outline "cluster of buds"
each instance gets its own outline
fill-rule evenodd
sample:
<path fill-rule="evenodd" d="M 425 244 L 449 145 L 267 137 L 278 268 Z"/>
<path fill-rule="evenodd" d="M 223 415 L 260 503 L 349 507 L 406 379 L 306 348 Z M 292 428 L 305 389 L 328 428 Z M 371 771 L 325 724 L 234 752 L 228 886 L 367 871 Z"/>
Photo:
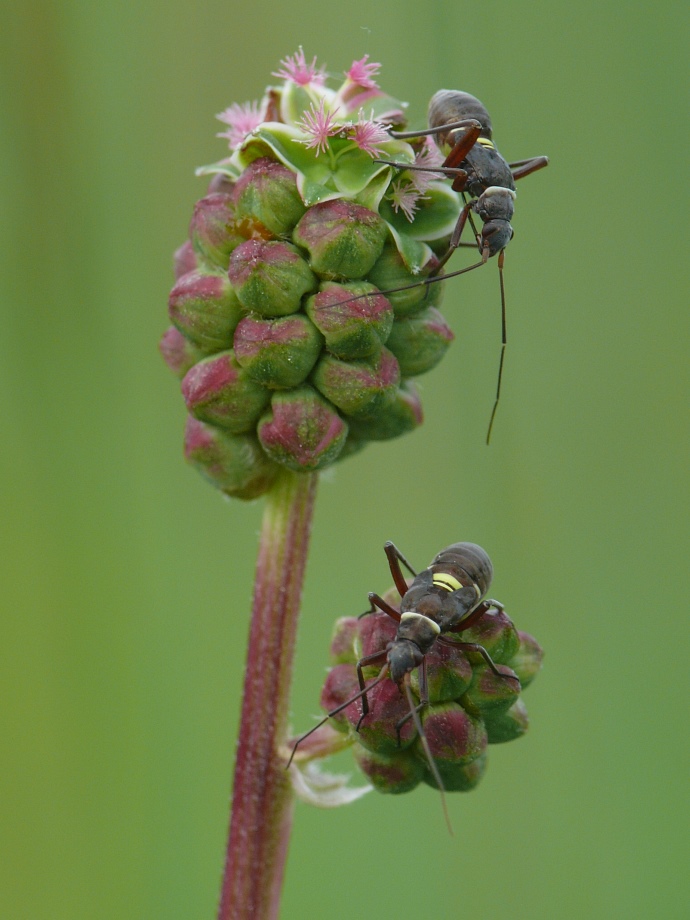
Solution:
<path fill-rule="evenodd" d="M 510 741 L 526 733 L 529 716 L 519 693 L 534 679 L 541 665 L 543 652 L 533 637 L 517 630 L 505 611 L 493 608 L 457 637 L 457 646 L 436 643 L 425 657 L 429 703 L 420 713 L 428 754 L 411 717 L 408 699 L 388 676 L 367 693 L 369 712 L 362 720 L 362 701 L 360 697 L 332 716 L 330 723 L 351 741 L 357 762 L 377 791 L 404 794 L 423 782 L 437 788 L 438 784 L 428 759 L 430 754 L 446 791 L 469 791 L 477 785 L 487 766 L 487 745 Z M 395 639 L 397 624 L 384 613 L 377 612 L 358 618 L 348 617 L 337 620 L 331 647 L 331 667 L 321 693 L 321 705 L 328 714 L 359 693 L 356 661 L 385 649 Z M 462 649 L 459 643 L 476 643 L 485 649 L 501 673 L 518 678 L 520 682 L 496 676 L 479 653 Z M 419 703 L 419 668 L 409 676 L 414 703 Z M 393 588 L 383 598 L 396 607 L 401 597 Z M 365 680 L 372 681 L 381 668 L 363 668 Z M 452 643 L 455 635 L 445 632 L 444 639 Z"/>
<path fill-rule="evenodd" d="M 373 78 L 380 65 L 355 61 L 338 90 L 327 89 L 323 72 L 299 50 L 276 75 L 282 82 L 268 88 L 261 103 L 232 106 L 218 116 L 226 125 L 231 156 L 198 171 L 212 177 L 208 193 L 195 206 L 189 238 L 175 253 L 176 282 L 169 297 L 170 326 L 160 344 L 166 364 L 182 379 L 181 390 L 189 413 L 185 439 L 185 455 L 219 490 L 249 500 L 267 491 L 282 468 L 306 472 L 318 470 L 364 446 L 368 441 L 394 438 L 417 427 L 422 422 L 422 406 L 412 379 L 437 365 L 454 336 L 437 308 L 441 284 L 414 285 L 430 275 L 459 214 L 458 196 L 431 172 L 407 171 L 380 162 L 381 158 L 404 164 L 439 165 L 425 140 L 415 148 L 392 137 L 388 129 L 404 127 L 403 105 L 382 92 Z"/>

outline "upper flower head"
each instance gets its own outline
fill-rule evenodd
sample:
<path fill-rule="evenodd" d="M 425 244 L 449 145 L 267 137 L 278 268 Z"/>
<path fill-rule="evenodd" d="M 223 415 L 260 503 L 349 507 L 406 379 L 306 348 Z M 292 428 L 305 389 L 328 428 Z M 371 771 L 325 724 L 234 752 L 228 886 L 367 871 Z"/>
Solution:
<path fill-rule="evenodd" d="M 250 133 L 264 121 L 263 114 L 260 110 L 258 102 L 253 101 L 242 104 L 234 103 L 225 110 L 217 115 L 217 119 L 228 125 L 230 129 L 216 136 L 227 138 L 232 149 L 239 147 Z"/>
<path fill-rule="evenodd" d="M 273 72 L 272 75 L 286 80 L 290 80 L 299 85 L 305 86 L 311 84 L 319 86 L 323 85 L 325 81 L 325 75 L 324 68 L 316 68 L 316 57 L 313 58 L 311 64 L 307 65 L 304 53 L 301 45 L 298 50 L 293 56 L 289 56 L 279 62 L 284 67 L 277 72 Z"/>
<path fill-rule="evenodd" d="M 338 93 L 338 97 L 345 105 L 348 113 L 353 111 L 364 103 L 383 96 L 382 92 L 373 77 L 382 66 L 377 63 L 367 64 L 368 54 L 361 59 L 353 62 L 349 70 L 345 73 L 346 78 Z"/>
<path fill-rule="evenodd" d="M 362 59 L 353 62 L 349 70 L 345 72 L 346 77 L 352 82 L 365 89 L 378 89 L 378 84 L 371 78 L 380 71 L 381 65 L 377 63 L 366 64 L 370 55 L 365 55 Z"/>
<path fill-rule="evenodd" d="M 297 126 L 307 134 L 311 136 L 311 140 L 302 142 L 309 148 L 316 148 L 316 157 L 321 151 L 326 152 L 328 148 L 328 138 L 342 131 L 344 126 L 334 123 L 334 117 L 338 109 L 331 112 L 325 112 L 325 101 L 322 97 L 318 110 L 313 103 L 301 121 L 297 122 Z"/>
<path fill-rule="evenodd" d="M 377 148 L 380 144 L 391 140 L 391 136 L 383 126 L 373 120 L 373 112 L 371 119 L 367 120 L 364 115 L 364 110 L 360 108 L 357 124 L 352 127 L 352 138 L 357 146 L 372 157 L 376 157 L 380 152 Z"/>

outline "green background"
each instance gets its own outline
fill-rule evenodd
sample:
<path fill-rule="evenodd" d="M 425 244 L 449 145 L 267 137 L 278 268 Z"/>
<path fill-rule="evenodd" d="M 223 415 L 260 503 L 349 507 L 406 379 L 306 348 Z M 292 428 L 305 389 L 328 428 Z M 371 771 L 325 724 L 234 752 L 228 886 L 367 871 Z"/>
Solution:
<path fill-rule="evenodd" d="M 334 2 L 283 5 L 25 0 L 2 14 L 1 288 L 2 524 L 0 915 L 11 920 L 200 920 L 214 916 L 221 872 L 248 614 L 262 505 L 223 502 L 181 459 L 183 403 L 155 348 L 166 322 L 172 251 L 183 241 L 193 203 L 206 189 L 192 169 L 224 154 L 214 113 L 261 94 L 279 60 L 302 46 L 337 75 L 365 53 L 381 63 L 383 88 L 410 102 L 410 122 L 423 126 L 427 99 L 441 86 L 477 93 L 492 113 L 498 146 L 509 160 L 547 153 L 551 166 L 520 183 L 513 240 L 506 257 L 509 339 L 502 401 L 490 449 L 484 446 L 501 340 L 496 265 L 448 284 L 444 312 L 458 336 L 445 362 L 421 381 L 427 422 L 406 439 L 371 447 L 323 477 L 308 568 L 292 708 L 296 731 L 313 724 L 333 618 L 362 611 L 367 591 L 384 591 L 390 582 L 381 545 L 391 538 L 419 568 L 451 541 L 472 540 L 487 548 L 497 570 L 492 592 L 546 649 L 545 669 L 525 696 L 533 724 L 524 740 L 490 749 L 490 771 L 475 793 L 449 797 L 455 837 L 446 832 L 437 794 L 425 788 L 403 797 L 369 796 L 351 807 L 329 812 L 298 805 L 285 887 L 283 917 L 686 918 L 687 664 L 688 355 L 687 4 Z"/>

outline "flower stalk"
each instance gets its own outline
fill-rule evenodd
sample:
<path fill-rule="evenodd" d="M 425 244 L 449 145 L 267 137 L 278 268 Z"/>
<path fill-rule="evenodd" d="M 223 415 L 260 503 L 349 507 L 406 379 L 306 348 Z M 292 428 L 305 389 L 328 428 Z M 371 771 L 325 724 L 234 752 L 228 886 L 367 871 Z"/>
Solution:
<path fill-rule="evenodd" d="M 267 495 L 258 554 L 234 781 L 229 835 L 218 920 L 273 920 L 277 917 L 292 818 L 293 800 L 289 776 L 279 750 L 286 738 L 288 703 L 298 619 L 318 475 L 283 471 Z"/>

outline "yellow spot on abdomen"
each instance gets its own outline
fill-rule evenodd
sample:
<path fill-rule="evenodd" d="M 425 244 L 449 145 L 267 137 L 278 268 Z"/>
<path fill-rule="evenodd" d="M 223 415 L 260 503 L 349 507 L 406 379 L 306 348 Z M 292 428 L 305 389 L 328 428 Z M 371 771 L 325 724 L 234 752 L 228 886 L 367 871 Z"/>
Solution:
<path fill-rule="evenodd" d="M 435 573 L 433 576 L 433 584 L 437 586 L 441 587 L 450 592 L 460 589 L 463 585 L 455 578 L 447 573 Z"/>

